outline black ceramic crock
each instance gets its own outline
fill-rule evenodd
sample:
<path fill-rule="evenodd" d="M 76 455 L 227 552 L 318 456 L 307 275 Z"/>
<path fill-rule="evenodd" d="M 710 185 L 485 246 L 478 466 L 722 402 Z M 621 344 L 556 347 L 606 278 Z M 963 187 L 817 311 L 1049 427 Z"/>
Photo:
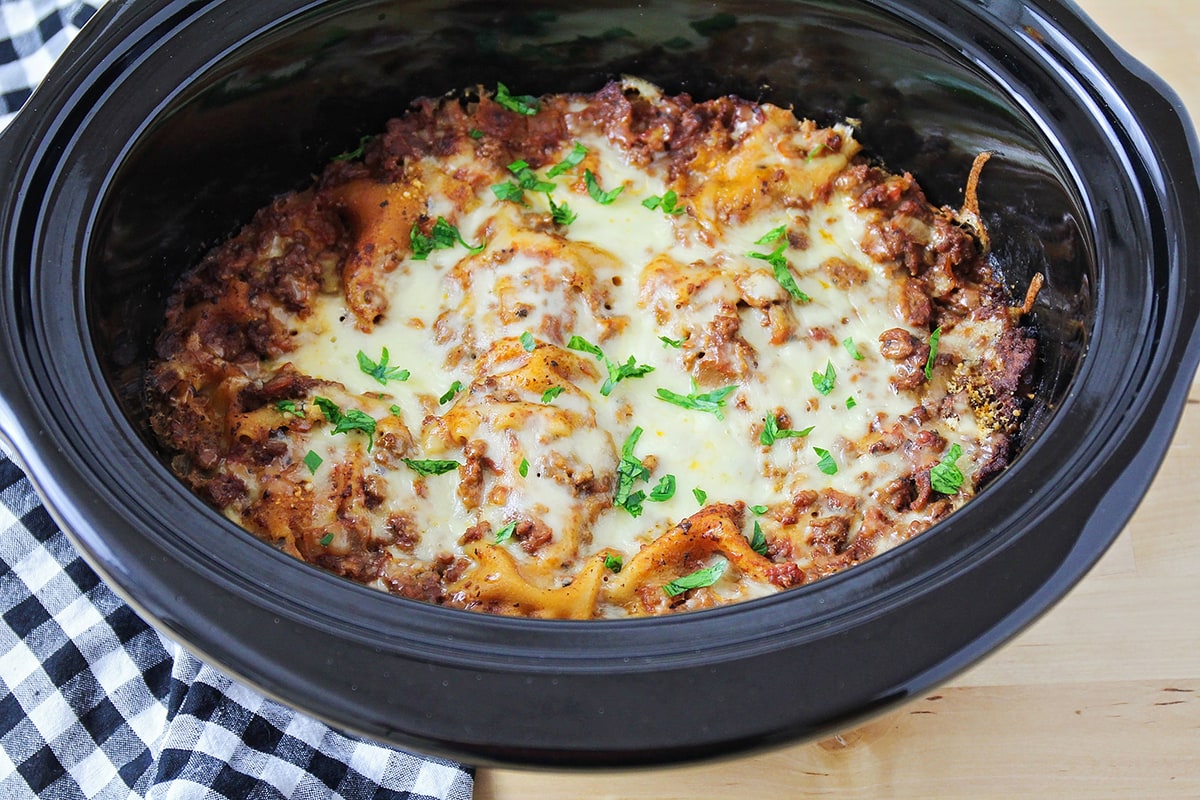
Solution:
<path fill-rule="evenodd" d="M 207 660 L 261 690 L 337 726 L 410 748 L 486 763 L 628 766 L 708 757 L 818 735 L 923 691 L 988 653 L 1052 605 L 1091 567 L 1134 511 L 1168 446 L 1194 370 L 1200 263 L 1196 140 L 1177 98 L 1066 3 L 1053 0 L 888 0 L 640 4 L 607 1 L 580 8 L 471 2 L 148 1 L 104 6 L 0 141 L 0 426 L 56 517 L 92 565 L 148 619 Z M 414 603 L 351 584 L 278 553 L 224 520 L 175 481 L 145 429 L 140 366 L 150 351 L 166 294 L 182 270 L 276 194 L 303 185 L 325 161 L 379 128 L 415 97 L 501 81 L 519 93 L 592 89 L 624 72 L 703 99 L 729 92 L 789 105 L 821 122 L 861 118 L 864 143 L 894 169 L 913 171 L 936 203 L 957 206 L 972 156 L 993 150 L 979 193 L 998 268 L 1019 294 L 1037 271 L 1047 278 L 1031 318 L 1042 339 L 1036 393 L 1016 462 L 967 507 L 913 542 L 823 582 L 737 606 L 660 619 L 580 623 L 496 618 Z"/>

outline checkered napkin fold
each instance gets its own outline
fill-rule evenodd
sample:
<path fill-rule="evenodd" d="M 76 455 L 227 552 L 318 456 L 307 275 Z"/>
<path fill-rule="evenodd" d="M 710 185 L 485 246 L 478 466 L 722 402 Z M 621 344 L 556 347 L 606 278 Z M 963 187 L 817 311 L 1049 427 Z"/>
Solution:
<path fill-rule="evenodd" d="M 47 513 L 26 477 L 0 447 L 0 798 L 193 798 L 241 800 L 248 798 L 429 798 L 469 800 L 473 786 L 471 769 L 447 761 L 411 755 L 343 734 L 268 699 L 218 673 L 151 629 L 95 575 Z M 20 1 L 0 0 L 0 129 L 98 4 L 49 0 Z"/>

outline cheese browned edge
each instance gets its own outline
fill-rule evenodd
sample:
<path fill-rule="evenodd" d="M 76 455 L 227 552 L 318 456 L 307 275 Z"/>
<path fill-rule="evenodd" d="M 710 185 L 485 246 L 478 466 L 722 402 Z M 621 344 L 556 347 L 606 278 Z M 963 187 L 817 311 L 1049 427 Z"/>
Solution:
<path fill-rule="evenodd" d="M 570 618 L 639 615 L 708 607 L 811 582 L 912 538 L 960 506 L 1009 462 L 1036 346 L 963 215 L 930 205 L 911 174 L 892 174 L 863 156 L 849 123 L 822 128 L 778 107 L 728 96 L 700 103 L 627 78 L 593 93 L 544 96 L 532 115 L 504 106 L 484 89 L 461 97 L 420 100 L 354 157 L 333 161 L 310 188 L 279 198 L 183 277 L 171 300 L 147 381 L 151 422 L 178 475 L 232 520 L 298 558 L 400 596 L 493 613 Z M 960 488 L 930 478 L 956 452 Z"/>

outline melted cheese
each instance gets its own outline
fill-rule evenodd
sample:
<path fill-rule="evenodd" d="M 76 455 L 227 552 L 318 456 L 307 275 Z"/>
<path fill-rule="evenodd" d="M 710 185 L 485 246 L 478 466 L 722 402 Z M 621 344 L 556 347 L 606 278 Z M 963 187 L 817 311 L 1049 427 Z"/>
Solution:
<path fill-rule="evenodd" d="M 928 243 L 933 232 L 916 216 L 889 217 L 846 187 L 859 147 L 849 126 L 820 129 L 778 108 L 734 102 L 728 127 L 694 147 L 690 165 L 640 152 L 593 113 L 596 96 L 568 99 L 559 112 L 568 135 L 556 153 L 541 152 L 536 178 L 553 186 L 506 201 L 492 188 L 521 177 L 477 155 L 465 132 L 451 144 L 405 163 L 406 184 L 353 179 L 328 191 L 343 210 L 352 244 L 338 278 L 289 322 L 289 349 L 249 369 L 240 386 L 287 373 L 318 379 L 291 416 L 271 407 L 246 414 L 260 438 L 283 435 L 289 450 L 262 468 L 230 456 L 221 467 L 246 487 L 247 500 L 225 512 L 301 557 L 352 561 L 366 545 L 380 562 L 365 580 L 390 591 L 435 563 L 460 565 L 439 579 L 455 593 L 447 602 L 504 613 L 583 617 L 654 613 L 672 608 L 663 585 L 697 569 L 734 563 L 709 589 L 683 594 L 683 608 L 744 599 L 827 574 L 906 540 L 970 498 L 975 488 L 968 477 L 956 491 L 930 492 L 929 471 L 955 444 L 962 450 L 956 466 L 969 477 L 990 460 L 1004 437 L 977 419 L 967 388 L 970 364 L 1004 333 L 1011 317 L 981 304 L 953 317 L 935 367 L 881 352 L 885 330 L 925 347 L 931 330 L 911 323 L 894 299 L 907 274 L 896 258 L 877 252 L 880 227 L 898 224 L 912 241 Z M 408 241 L 442 217 L 462 238 L 417 259 Z M 335 432 L 329 404 L 343 414 L 358 412 L 375 421 L 376 432 Z M 255 263 L 274 264 L 289 251 L 288 235 L 276 235 Z M 652 104 L 667 103 L 653 86 L 629 80 L 622 90 Z M 584 160 L 552 177 L 548 170 L 583 147 Z M 393 370 L 383 383 L 359 365 L 364 358 Z M 589 176 L 605 191 L 621 190 L 610 204 L 592 198 Z M 425 460 L 454 462 L 443 474 L 420 474 Z M 923 368 L 927 379 L 897 384 L 898 371 Z M 568 224 L 553 223 L 551 211 L 565 204 L 576 217 Z M 646 202 L 678 195 L 679 214 Z M 773 443 L 763 439 L 769 421 L 784 430 Z M 749 548 L 760 530 L 769 547 Z"/>

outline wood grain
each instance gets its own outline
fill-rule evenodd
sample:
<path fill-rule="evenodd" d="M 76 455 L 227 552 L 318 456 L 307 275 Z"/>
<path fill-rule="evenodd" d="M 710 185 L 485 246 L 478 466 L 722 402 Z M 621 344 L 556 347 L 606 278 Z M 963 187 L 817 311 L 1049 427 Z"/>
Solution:
<path fill-rule="evenodd" d="M 839 736 L 742 759 L 692 767 L 631 772 L 577 774 L 481 769 L 477 775 L 477 800 L 536 800 L 542 798 L 800 798 L 1096 798 L 1200 798 L 1200 382 L 1196 383 L 1165 464 L 1131 523 L 1096 568 L 1059 604 L 1022 635 L 967 672 L 923 698 Z M 1200 5 L 1195 0 L 1075 0 L 1111 37 L 1172 85 L 1194 117 L 1200 114 Z"/>

